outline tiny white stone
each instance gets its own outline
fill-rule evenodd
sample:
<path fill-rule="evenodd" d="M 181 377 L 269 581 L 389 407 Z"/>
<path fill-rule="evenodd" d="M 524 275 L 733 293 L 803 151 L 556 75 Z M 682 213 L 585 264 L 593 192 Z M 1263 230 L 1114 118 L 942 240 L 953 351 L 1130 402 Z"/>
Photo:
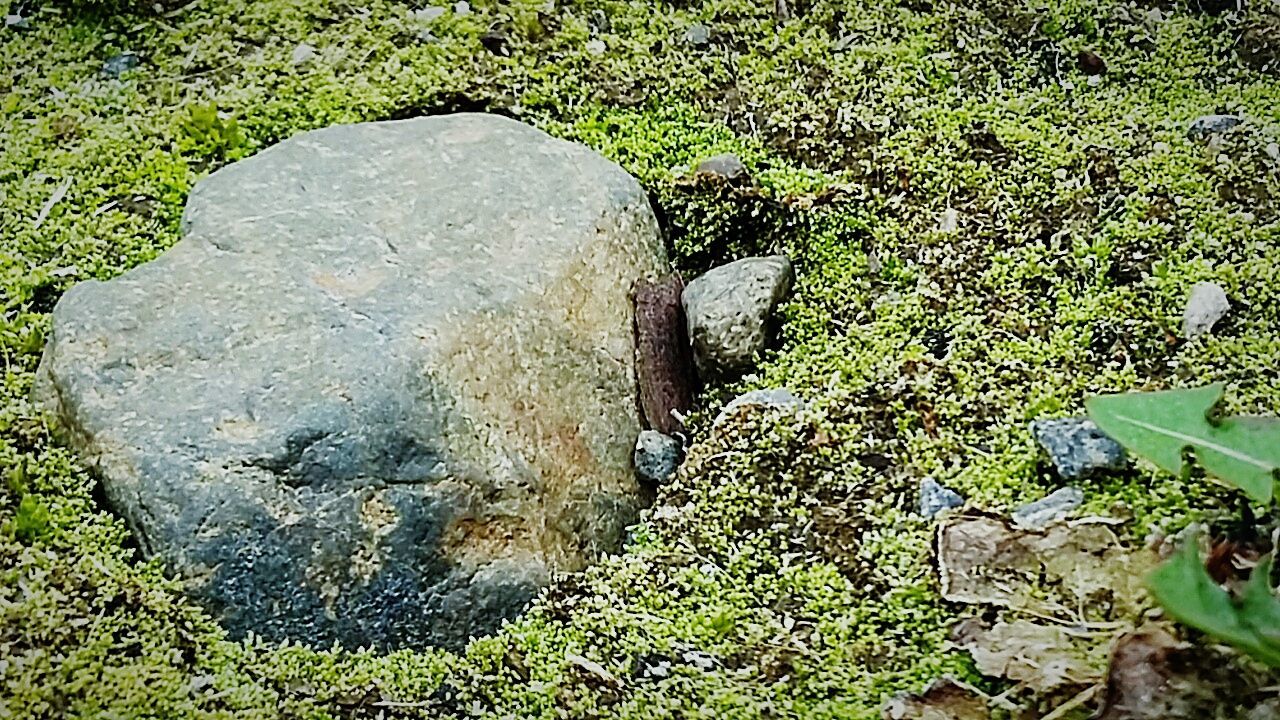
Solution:
<path fill-rule="evenodd" d="M 453 12 L 459 16 L 465 16 L 470 14 L 471 10 L 470 4 L 465 0 L 460 0 L 453 5 Z"/>
<path fill-rule="evenodd" d="M 1193 287 L 1183 315 L 1182 331 L 1185 338 L 1191 339 L 1208 333 L 1217 322 L 1229 311 L 1231 306 L 1225 291 L 1221 286 L 1210 282 L 1200 282 Z"/>
<path fill-rule="evenodd" d="M 291 59 L 292 64 L 296 66 L 304 64 L 314 59 L 317 54 L 316 49 L 312 46 L 306 43 L 299 43 L 292 52 Z"/>
<path fill-rule="evenodd" d="M 949 233 L 957 231 L 959 227 L 959 213 L 955 208 L 948 207 L 942 214 L 939 220 L 938 227 L 940 232 Z"/>
<path fill-rule="evenodd" d="M 588 52 L 593 55 L 600 55 L 606 52 L 606 45 L 602 40 L 596 39 L 592 39 L 586 43 L 585 47 Z"/>
<path fill-rule="evenodd" d="M 414 11 L 415 19 L 424 22 L 432 22 L 446 13 L 446 8 L 439 6 L 429 6 Z"/>

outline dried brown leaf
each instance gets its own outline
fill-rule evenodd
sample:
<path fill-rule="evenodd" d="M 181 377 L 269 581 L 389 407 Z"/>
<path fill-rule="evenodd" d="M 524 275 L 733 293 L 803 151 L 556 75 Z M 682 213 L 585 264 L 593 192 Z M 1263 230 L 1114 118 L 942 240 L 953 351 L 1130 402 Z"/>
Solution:
<path fill-rule="evenodd" d="M 1124 547 L 1106 523 L 1056 524 L 1039 531 L 1016 528 L 1000 517 L 973 514 L 955 517 L 940 526 L 936 545 L 943 597 L 949 601 L 1019 609 L 1072 622 L 1134 617 L 1140 612 L 1143 593 L 1142 578 L 1155 560 L 1153 552 Z"/>
<path fill-rule="evenodd" d="M 999 622 L 989 627 L 977 620 L 968 620 L 961 623 L 954 632 L 955 642 L 970 652 L 979 670 L 985 675 L 1021 682 L 1031 689 L 1041 693 L 1050 693 L 1066 688 L 1087 686 L 1102 681 L 1102 668 L 1106 665 L 1105 650 L 1092 638 L 1069 633 L 1064 627 L 1037 624 L 1026 620 Z"/>

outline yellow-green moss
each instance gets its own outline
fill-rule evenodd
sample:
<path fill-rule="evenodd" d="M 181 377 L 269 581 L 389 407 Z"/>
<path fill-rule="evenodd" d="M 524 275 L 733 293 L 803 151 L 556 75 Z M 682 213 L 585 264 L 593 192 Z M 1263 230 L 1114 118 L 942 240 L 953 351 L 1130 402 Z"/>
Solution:
<path fill-rule="evenodd" d="M 326 0 L 202 0 L 163 16 L 46 7 L 0 37 L 0 229 L 0 351 L 3 355 L 0 464 L 5 475 L 0 538 L 0 715 L 27 717 L 738 717 L 875 718 L 883 698 L 946 672 L 981 683 L 965 656 L 946 648 L 947 625 L 960 610 L 940 602 L 930 560 L 931 525 L 913 514 L 917 481 L 930 475 L 993 511 L 1044 495 L 1057 485 L 1026 429 L 1033 418 L 1078 413 L 1088 392 L 1215 380 L 1230 382 L 1233 409 L 1280 414 L 1280 158 L 1280 82 L 1237 59 L 1232 46 L 1241 20 L 1153 2 L 796 2 L 784 24 L 768 2 L 471 2 L 472 13 L 422 22 L 409 3 Z M 524 617 L 460 655 L 429 651 L 386 655 L 228 642 L 153 564 L 136 561 L 122 524 L 99 508 L 90 476 L 59 446 L 28 398 L 53 303 L 75 281 L 114 277 L 175 243 L 185 195 L 202 174 L 299 131 L 324 125 L 463 109 L 502 111 L 597 148 L 638 176 L 662 209 L 678 264 L 689 274 L 744 253 L 787 251 L 800 273 L 779 343 L 754 375 L 706 394 L 708 412 L 738 388 L 785 385 L 812 403 L 801 417 L 745 419 L 706 440 L 658 506 L 669 507 L 637 528 L 628 551 L 554 588 Z M 1203 481 L 1179 481 L 1138 467 L 1082 482 L 1089 511 L 1132 513 L 1129 537 L 1234 515 L 1240 496 Z M 1224 284 L 1236 309 L 1214 336 L 1184 344 L 1175 337 L 1186 289 L 1205 278 Z M 759 187 L 737 192 L 682 182 L 696 159 L 729 150 L 745 159 Z M 1249 122 L 1219 139 L 1191 140 L 1184 131 L 1193 117 L 1216 111 L 1243 112 Z M 129 49 L 143 62 L 116 80 L 100 73 L 103 60 Z M 1110 70 L 1093 82 L 1074 67 L 1081 48 L 1101 54 Z M 694 21 L 712 28 L 712 45 L 696 49 L 682 39 Z M 636 668 L 666 657 L 675 665 L 668 678 L 642 679 Z M 598 661 L 617 681 L 606 681 L 570 662 L 568 652 Z M 295 67 L 289 57 L 300 41 L 316 47 L 317 59 Z M 714 659 L 705 671 L 680 659 L 694 650 Z M 496 55 L 481 40 L 491 28 L 506 39 Z M 43 206 L 67 182 L 66 194 L 37 225 Z M 938 227 L 948 208 L 957 211 L 957 231 Z"/>

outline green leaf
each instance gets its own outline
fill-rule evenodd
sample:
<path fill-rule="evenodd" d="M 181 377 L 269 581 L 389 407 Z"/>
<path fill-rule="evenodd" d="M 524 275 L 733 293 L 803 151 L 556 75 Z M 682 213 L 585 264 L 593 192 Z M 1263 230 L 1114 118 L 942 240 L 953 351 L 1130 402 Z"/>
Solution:
<path fill-rule="evenodd" d="M 1280 418 L 1230 417 L 1214 422 L 1210 415 L 1223 394 L 1223 385 L 1215 384 L 1206 387 L 1158 392 L 1099 396 L 1086 400 L 1089 415 L 1102 431 L 1123 445 L 1131 452 L 1172 473 L 1181 474 L 1185 471 L 1185 452 L 1193 451 L 1199 464 L 1210 474 L 1238 487 L 1254 500 L 1265 504 L 1270 502 L 1280 471 Z"/>
<path fill-rule="evenodd" d="M 1274 635 L 1280 628 L 1275 622 L 1280 616 L 1280 610 L 1268 587 L 1269 560 L 1264 574 L 1255 569 L 1240 605 L 1233 602 L 1231 596 L 1212 580 L 1200 559 L 1196 544 L 1192 539 L 1168 561 L 1150 574 L 1147 584 L 1154 597 L 1169 614 L 1179 621 L 1224 641 L 1270 665 L 1280 667 L 1280 646 L 1273 641 Z"/>
<path fill-rule="evenodd" d="M 1280 654 L 1280 601 L 1275 596 L 1270 587 L 1270 580 L 1273 558 L 1267 555 L 1256 565 L 1241 592 L 1241 618 L 1250 625 L 1263 643 L 1267 645 L 1275 652 Z"/>

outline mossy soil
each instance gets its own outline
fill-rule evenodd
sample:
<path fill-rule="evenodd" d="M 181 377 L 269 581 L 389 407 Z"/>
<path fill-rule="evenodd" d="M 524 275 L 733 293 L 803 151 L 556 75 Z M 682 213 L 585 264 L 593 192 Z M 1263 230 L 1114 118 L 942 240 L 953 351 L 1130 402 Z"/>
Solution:
<path fill-rule="evenodd" d="M 6 481 L 0 509 L 0 717 L 398 717 L 875 718 L 885 698 L 946 673 L 994 691 L 946 636 L 965 609 L 942 602 L 930 547 L 934 524 L 915 514 L 917 483 L 930 476 L 997 513 L 1061 486 L 1027 430 L 1030 419 L 1077 414 L 1089 393 L 1226 381 L 1232 411 L 1280 414 L 1280 85 L 1276 64 L 1277 13 L 1262 4 L 1243 13 L 1161 2 L 928 2 L 487 2 L 432 17 L 410 4 L 372 0 L 236 0 L 132 11 L 8 1 L 8 15 L 26 18 L 0 34 L 0 348 L 4 361 L 0 461 Z M 635 174 L 651 192 L 685 274 L 749 253 L 787 252 L 799 279 L 777 342 L 752 376 L 705 393 L 707 410 L 742 388 L 785 385 L 810 403 L 799 417 L 748 416 L 715 434 L 700 420 L 691 459 L 620 554 L 556 585 L 524 616 L 458 654 L 427 650 L 380 653 L 228 641 L 153 563 L 137 560 L 122 522 L 101 507 L 92 475 L 56 440 L 29 395 L 55 301 L 74 282 L 113 277 L 173 245 L 186 193 L 207 172 L 307 128 L 462 110 L 501 112 L 594 147 Z M 1204 480 L 1171 478 L 1142 465 L 1085 480 L 1086 512 L 1123 517 L 1127 543 L 1202 521 L 1221 534 L 1241 533 L 1241 496 Z M 1224 285 L 1234 308 L 1210 337 L 1181 340 L 1178 322 L 1190 286 L 1205 279 Z M 736 187 L 686 181 L 692 162 L 723 151 L 741 155 L 755 183 Z M 1189 121 L 1211 112 L 1242 113 L 1245 123 L 1216 137 L 1188 138 Z M 141 62 L 116 78 L 103 71 L 104 61 L 128 50 Z M 1090 77 L 1076 62 L 1083 49 L 1105 60 L 1106 73 Z M 1009 696 L 1043 713 L 1054 701 L 1016 692 Z M 313 46 L 315 57 L 295 65 L 298 44 Z"/>

